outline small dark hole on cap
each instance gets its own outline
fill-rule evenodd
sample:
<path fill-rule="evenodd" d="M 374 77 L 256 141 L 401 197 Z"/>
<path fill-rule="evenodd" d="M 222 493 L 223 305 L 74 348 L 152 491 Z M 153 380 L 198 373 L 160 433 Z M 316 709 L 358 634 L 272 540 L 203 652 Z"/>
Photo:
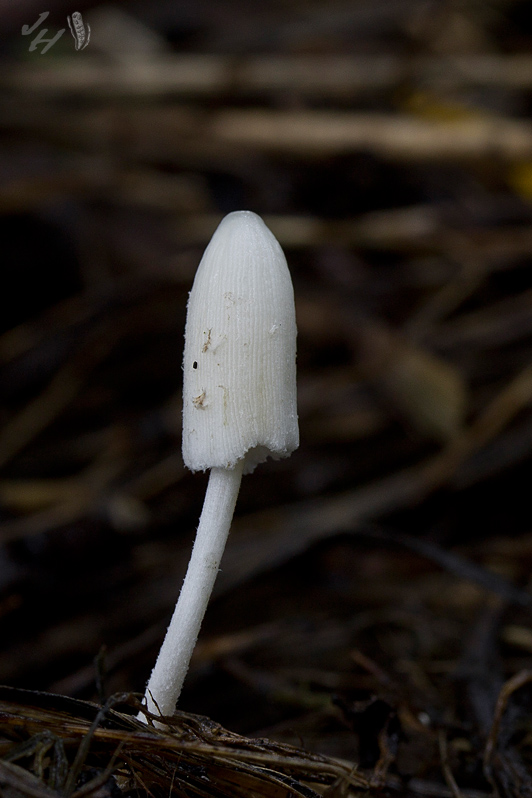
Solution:
<path fill-rule="evenodd" d="M 194 361 L 193 364 L 193 368 L 196 369 L 197 369 L 198 365 L 197 361 Z"/>

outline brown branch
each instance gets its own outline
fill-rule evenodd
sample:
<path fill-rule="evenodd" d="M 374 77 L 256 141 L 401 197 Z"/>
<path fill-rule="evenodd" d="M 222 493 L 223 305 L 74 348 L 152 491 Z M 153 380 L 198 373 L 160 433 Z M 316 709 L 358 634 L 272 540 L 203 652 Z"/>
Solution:
<path fill-rule="evenodd" d="M 131 63 L 110 62 L 87 55 L 82 59 L 62 56 L 60 64 L 18 64 L 2 74 L 0 84 L 5 88 L 48 95 L 73 92 L 107 97 L 172 96 L 188 96 L 207 97 L 230 93 L 238 96 L 288 91 L 307 96 L 343 99 L 395 88 L 406 80 L 446 90 L 474 86 L 487 86 L 526 90 L 532 88 L 532 58 L 527 54 L 498 55 L 486 54 L 440 57 L 404 58 L 392 55 L 357 56 L 347 55 L 264 55 L 242 59 L 224 55 L 200 54 L 161 55 L 151 53 L 149 60 L 138 53 L 134 70 Z"/>

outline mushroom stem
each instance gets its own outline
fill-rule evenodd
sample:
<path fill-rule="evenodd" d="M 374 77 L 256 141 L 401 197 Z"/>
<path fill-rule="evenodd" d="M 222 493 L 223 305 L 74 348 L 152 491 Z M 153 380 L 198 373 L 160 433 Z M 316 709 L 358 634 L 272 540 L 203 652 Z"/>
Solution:
<path fill-rule="evenodd" d="M 241 482 L 244 459 L 240 459 L 232 469 L 217 467 L 211 469 L 203 507 L 189 564 L 177 604 L 156 662 L 146 688 L 146 699 L 147 709 L 154 714 L 171 715 L 175 709 L 218 571 L 228 535 Z"/>

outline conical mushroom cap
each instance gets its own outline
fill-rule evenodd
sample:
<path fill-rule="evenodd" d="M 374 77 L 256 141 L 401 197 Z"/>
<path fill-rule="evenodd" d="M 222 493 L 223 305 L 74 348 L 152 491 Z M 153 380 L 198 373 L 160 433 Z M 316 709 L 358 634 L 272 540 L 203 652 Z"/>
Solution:
<path fill-rule="evenodd" d="M 200 262 L 189 298 L 185 333 L 183 401 L 183 457 L 186 465 L 194 471 L 217 467 L 233 468 L 238 461 L 245 458 L 244 473 L 249 473 L 270 455 L 275 459 L 288 456 L 299 444 L 296 398 L 296 327 L 293 288 L 284 253 L 276 239 L 258 215 L 248 211 L 240 211 L 228 214 L 218 226 Z"/>

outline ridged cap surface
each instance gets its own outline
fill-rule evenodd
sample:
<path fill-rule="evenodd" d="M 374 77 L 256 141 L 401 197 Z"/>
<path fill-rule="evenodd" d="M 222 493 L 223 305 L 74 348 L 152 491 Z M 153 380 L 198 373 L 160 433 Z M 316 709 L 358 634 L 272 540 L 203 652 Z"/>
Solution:
<path fill-rule="evenodd" d="M 284 253 L 276 239 L 258 215 L 248 211 L 237 211 L 226 216 L 216 230 L 198 267 L 188 303 L 183 364 L 183 456 L 185 464 L 194 471 L 217 467 L 233 468 L 238 460 L 245 458 L 244 473 L 248 473 L 269 456 L 277 458 L 288 456 L 299 444 L 296 396 L 296 327 L 293 288 Z"/>

